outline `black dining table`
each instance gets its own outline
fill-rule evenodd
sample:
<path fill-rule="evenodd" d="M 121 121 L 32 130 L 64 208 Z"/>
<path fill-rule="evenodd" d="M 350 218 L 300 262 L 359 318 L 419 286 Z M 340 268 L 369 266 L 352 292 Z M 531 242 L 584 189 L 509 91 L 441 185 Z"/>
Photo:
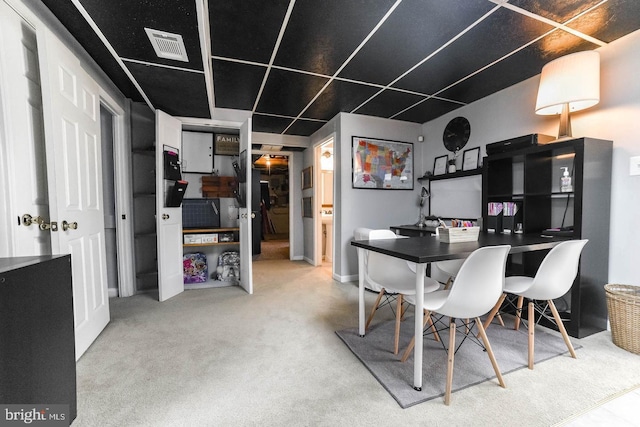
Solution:
<path fill-rule="evenodd" d="M 568 238 L 558 237 L 544 237 L 539 234 L 510 234 L 479 232 L 478 241 L 453 243 L 446 243 L 437 236 L 410 237 L 394 239 L 352 240 L 350 244 L 358 248 L 359 282 L 359 333 L 363 338 L 365 334 L 364 272 L 366 251 L 373 251 L 412 262 L 416 264 L 416 295 L 423 295 L 427 264 L 432 262 L 465 258 L 475 250 L 484 246 L 507 245 L 511 246 L 510 254 L 549 249 Z M 414 332 L 415 338 L 414 361 L 414 377 L 413 386 L 417 391 L 422 389 L 423 339 L 423 298 L 416 298 Z"/>

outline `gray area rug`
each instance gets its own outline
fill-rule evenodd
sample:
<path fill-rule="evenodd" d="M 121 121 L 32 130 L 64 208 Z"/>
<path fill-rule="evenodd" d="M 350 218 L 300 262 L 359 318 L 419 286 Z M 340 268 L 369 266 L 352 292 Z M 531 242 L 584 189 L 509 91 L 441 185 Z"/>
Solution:
<path fill-rule="evenodd" d="M 356 356 L 398 403 L 403 409 L 444 395 L 446 382 L 447 354 L 441 343 L 435 341 L 429 334 L 424 340 L 423 373 L 423 386 L 420 392 L 413 389 L 413 355 L 404 363 L 399 361 L 413 334 L 413 317 L 408 317 L 401 326 L 399 355 L 393 355 L 394 320 L 372 326 L 364 337 L 358 337 L 358 327 L 335 332 Z M 505 318 L 506 328 L 494 323 L 487 330 L 487 335 L 496 358 L 500 371 L 504 374 L 527 367 L 528 337 L 525 325 L 518 332 L 512 329 L 512 319 Z M 471 339 L 467 339 L 455 354 L 453 377 L 453 392 L 490 380 L 499 386 L 487 353 Z M 561 336 L 554 332 L 548 333 L 537 326 L 535 338 L 535 364 L 560 355 L 570 356 Z M 448 330 L 440 333 L 442 341 L 448 344 Z M 464 334 L 456 333 L 456 345 L 460 344 Z M 582 348 L 573 342 L 574 349 Z M 504 378 L 507 387 L 509 387 L 508 378 Z"/>

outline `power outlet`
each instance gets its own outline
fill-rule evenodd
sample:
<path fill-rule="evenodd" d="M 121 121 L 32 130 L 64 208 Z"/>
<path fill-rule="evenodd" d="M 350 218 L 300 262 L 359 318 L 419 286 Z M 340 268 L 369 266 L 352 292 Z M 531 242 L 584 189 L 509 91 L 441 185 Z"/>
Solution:
<path fill-rule="evenodd" d="M 636 175 L 640 175 L 640 156 L 630 157 L 630 175 L 632 176 Z"/>

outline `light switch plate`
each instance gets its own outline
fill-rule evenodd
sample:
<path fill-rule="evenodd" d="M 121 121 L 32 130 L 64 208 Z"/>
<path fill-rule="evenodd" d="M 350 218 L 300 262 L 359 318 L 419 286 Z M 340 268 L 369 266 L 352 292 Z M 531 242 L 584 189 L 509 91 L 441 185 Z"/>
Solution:
<path fill-rule="evenodd" d="M 640 156 L 630 157 L 630 174 L 631 176 L 636 175 L 640 175 Z"/>

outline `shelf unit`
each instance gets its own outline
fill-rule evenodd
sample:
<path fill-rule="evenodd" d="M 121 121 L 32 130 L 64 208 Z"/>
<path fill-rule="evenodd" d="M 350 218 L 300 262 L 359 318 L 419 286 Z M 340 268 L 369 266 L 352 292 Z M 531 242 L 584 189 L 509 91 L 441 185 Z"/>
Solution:
<path fill-rule="evenodd" d="M 590 138 L 579 138 L 560 142 L 530 147 L 524 149 L 492 155 L 484 158 L 482 202 L 484 232 L 488 227 L 488 202 L 515 202 L 519 205 L 520 215 L 518 222 L 522 222 L 524 233 L 541 234 L 546 228 L 573 226 L 573 239 L 590 239 L 583 251 L 578 275 L 570 291 L 556 302 L 569 334 L 575 337 L 581 338 L 606 329 L 607 313 L 604 286 L 608 280 L 609 238 L 612 142 Z M 533 276 L 547 251 L 538 251 L 511 257 L 508 274 L 521 274 Z M 572 177 L 573 192 L 560 192 L 560 179 L 563 167 L 568 167 Z"/>
<path fill-rule="evenodd" d="M 239 228 L 205 228 L 203 229 L 183 229 L 183 235 L 190 234 L 210 234 L 233 233 L 234 241 L 210 243 L 183 243 L 183 253 L 188 253 L 193 251 L 198 252 L 203 252 L 207 256 L 208 272 L 208 281 L 200 283 L 184 283 L 184 289 L 197 289 L 221 287 L 225 287 L 237 284 L 232 281 L 219 281 L 211 278 L 212 274 L 216 271 L 218 259 L 218 255 L 225 250 L 224 247 L 239 251 Z M 197 250 L 199 247 L 201 250 Z"/>
<path fill-rule="evenodd" d="M 462 171 L 458 171 L 451 173 L 447 173 L 440 175 L 433 175 L 423 176 L 416 179 L 421 183 L 427 181 L 427 189 L 431 195 L 431 182 L 434 181 L 445 180 L 466 177 L 480 175 L 484 172 L 482 168 L 475 168 L 477 169 Z M 431 198 L 428 198 L 428 215 L 431 215 Z"/>
<path fill-rule="evenodd" d="M 134 249 L 136 280 L 135 289 L 138 292 L 157 289 L 158 285 L 157 260 L 157 245 L 155 207 L 155 185 L 156 173 L 155 150 L 155 117 L 153 113 L 145 104 L 133 102 L 131 108 L 132 177 L 134 240 Z"/>

